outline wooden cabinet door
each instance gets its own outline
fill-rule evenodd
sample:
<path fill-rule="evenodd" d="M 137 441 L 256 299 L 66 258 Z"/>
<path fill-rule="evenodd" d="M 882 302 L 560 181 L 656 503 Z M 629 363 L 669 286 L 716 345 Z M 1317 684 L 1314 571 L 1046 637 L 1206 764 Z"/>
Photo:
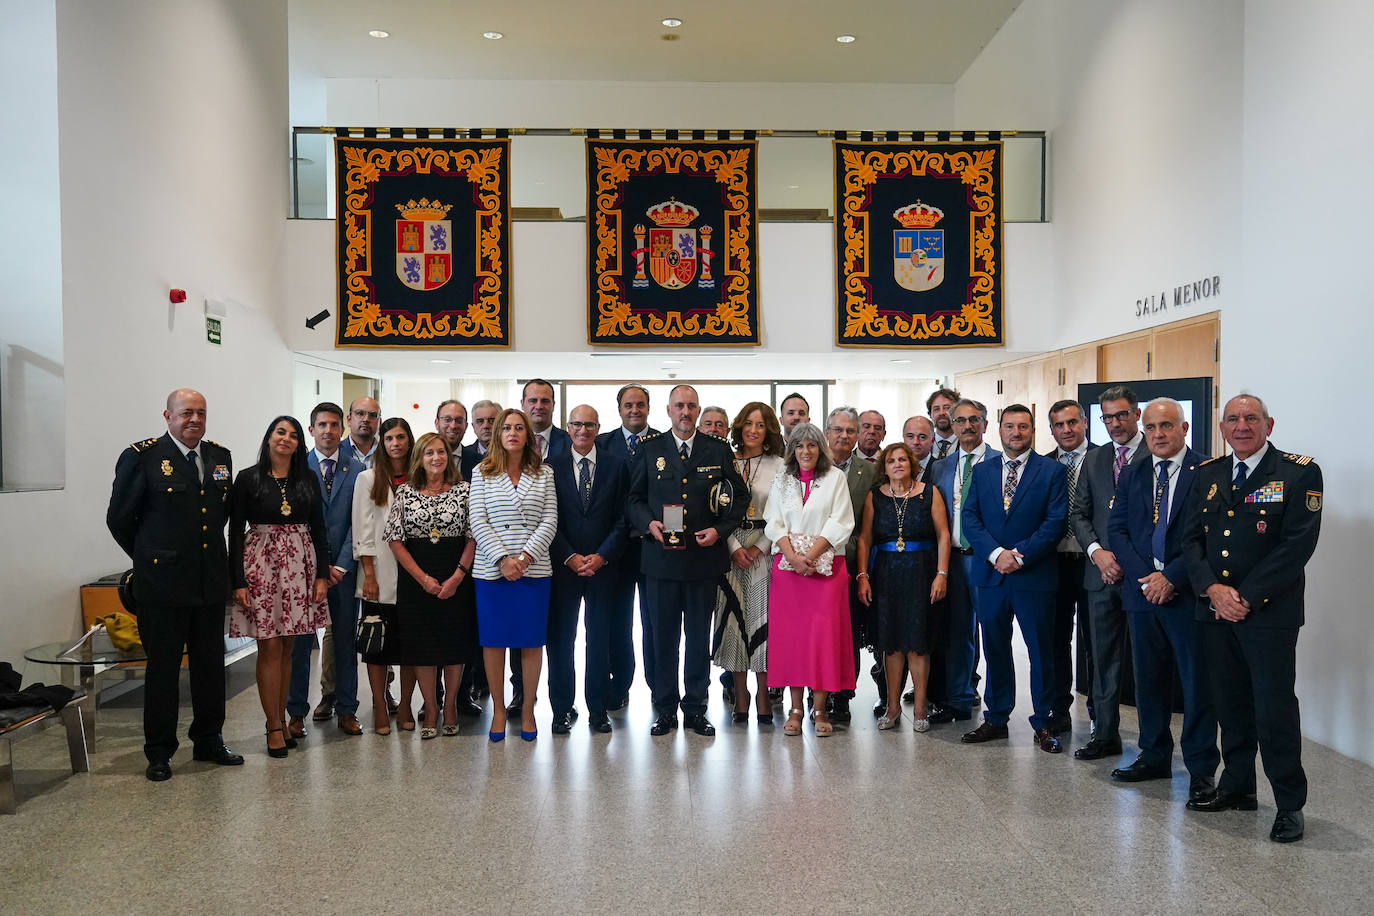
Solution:
<path fill-rule="evenodd" d="M 1152 378 L 1185 378 L 1215 376 L 1219 365 L 1216 358 L 1219 334 L 1219 322 L 1215 318 L 1208 321 L 1176 327 L 1163 327 L 1155 331 L 1152 352 Z"/>
<path fill-rule="evenodd" d="M 1151 340 L 1149 331 L 1141 334 L 1105 344 L 1098 348 L 1098 381 L 1103 382 L 1125 381 L 1145 379 L 1150 377 L 1148 364 Z"/>

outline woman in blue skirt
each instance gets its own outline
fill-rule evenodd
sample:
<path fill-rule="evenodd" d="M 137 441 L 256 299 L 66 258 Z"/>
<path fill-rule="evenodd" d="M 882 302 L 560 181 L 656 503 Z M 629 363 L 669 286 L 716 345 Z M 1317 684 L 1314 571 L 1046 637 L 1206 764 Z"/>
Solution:
<path fill-rule="evenodd" d="M 503 682 L 507 649 L 520 650 L 524 695 L 521 716 L 521 737 L 528 742 L 537 738 L 534 704 L 546 637 L 552 567 L 548 553 L 557 528 L 557 503 L 552 471 L 541 460 L 527 415 L 511 407 L 498 414 L 487 456 L 475 470 L 471 484 L 469 516 L 472 534 L 477 546 L 473 571 L 476 587 L 479 636 L 494 708 L 489 740 L 502 741 L 507 731 Z"/>

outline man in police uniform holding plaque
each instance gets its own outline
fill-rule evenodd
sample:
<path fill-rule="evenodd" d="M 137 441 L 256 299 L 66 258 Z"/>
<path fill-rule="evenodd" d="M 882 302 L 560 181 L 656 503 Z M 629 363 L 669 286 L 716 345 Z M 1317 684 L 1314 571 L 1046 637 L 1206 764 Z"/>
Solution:
<path fill-rule="evenodd" d="M 224 641 L 225 603 L 231 591 L 225 534 L 233 469 L 229 450 L 205 438 L 206 400 L 199 392 L 180 388 L 169 395 L 163 415 L 169 432 L 128 446 L 119 457 L 107 513 L 107 528 L 133 562 L 133 590 L 139 612 L 139 630 L 147 657 L 144 691 L 145 774 L 150 781 L 164 781 L 172 775 L 170 761 L 178 746 L 179 675 L 183 650 L 187 657 L 194 715 L 188 731 L 196 759 L 230 766 L 243 764 L 243 758 L 225 747 L 221 733 L 225 715 Z"/>
<path fill-rule="evenodd" d="M 1214 793 L 1187 801 L 1187 809 L 1208 812 L 1257 809 L 1255 759 L 1258 750 L 1278 808 L 1269 838 L 1286 844 L 1303 838 L 1307 780 L 1299 759 L 1302 741 L 1298 702 L 1294 691 L 1297 636 L 1304 621 L 1305 565 L 1317 547 L 1322 507 L 1322 473 L 1309 456 L 1281 452 L 1267 442 L 1274 422 L 1260 397 L 1243 393 L 1227 402 L 1218 425 L 1233 454 L 1198 465 L 1183 548 L 1190 580 L 1200 599 L 1197 610 L 1202 632 L 1202 656 L 1221 733 L 1222 774 Z"/>
<path fill-rule="evenodd" d="M 719 581 L 730 565 L 726 539 L 747 513 L 748 489 L 734 467 L 732 453 L 727 441 L 696 430 L 700 407 L 696 390 L 690 385 L 677 385 L 670 393 L 667 411 L 671 424 L 671 433 L 645 436 L 640 441 L 641 458 L 633 463 L 627 511 L 632 528 L 646 531 L 640 560 L 645 579 L 645 597 L 652 623 L 655 662 L 652 695 L 657 718 L 650 733 L 658 737 L 677 729 L 679 704 L 687 727 L 703 736 L 716 733 L 706 714 L 709 679 L 711 623 Z M 680 697 L 678 646 L 684 631 L 683 690 Z"/>

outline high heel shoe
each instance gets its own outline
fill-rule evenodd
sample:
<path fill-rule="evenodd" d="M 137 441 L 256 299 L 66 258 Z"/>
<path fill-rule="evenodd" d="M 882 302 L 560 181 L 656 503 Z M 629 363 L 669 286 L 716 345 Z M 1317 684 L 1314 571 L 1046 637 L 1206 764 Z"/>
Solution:
<path fill-rule="evenodd" d="M 374 710 L 374 733 L 381 736 L 389 735 L 391 731 L 389 715 L 377 716 Z"/>
<path fill-rule="evenodd" d="M 506 731 L 489 731 L 489 741 L 492 743 L 498 743 L 504 741 L 506 737 Z"/>
<path fill-rule="evenodd" d="M 422 727 L 420 730 L 420 736 L 421 740 L 428 740 L 436 738 L 438 734 L 438 729 L 431 727 Z"/>
<path fill-rule="evenodd" d="M 284 758 L 288 756 L 288 749 L 285 745 L 279 748 L 273 748 L 270 744 L 270 739 L 267 744 L 267 752 L 270 757 L 277 758 Z M 285 736 L 284 729 L 279 727 L 265 730 L 269 740 L 271 734 L 275 732 L 280 732 Z"/>
<path fill-rule="evenodd" d="M 737 689 L 735 698 L 736 704 L 732 714 L 732 723 L 739 724 L 747 723 L 750 715 L 748 711 L 752 700 L 751 694 L 746 690 L 741 691 Z"/>

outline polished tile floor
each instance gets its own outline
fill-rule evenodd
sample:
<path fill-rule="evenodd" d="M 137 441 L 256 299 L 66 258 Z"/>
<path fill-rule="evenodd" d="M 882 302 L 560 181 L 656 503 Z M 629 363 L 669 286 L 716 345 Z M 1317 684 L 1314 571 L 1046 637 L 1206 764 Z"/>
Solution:
<path fill-rule="evenodd" d="M 126 912 L 297 913 L 783 913 L 1282 913 L 1371 912 L 1374 885 L 1374 770 L 1309 742 L 1303 752 L 1312 787 L 1305 842 L 1283 847 L 1266 840 L 1275 809 L 1263 784 L 1260 812 L 1201 815 L 1184 811 L 1188 777 L 1176 761 L 1175 780 L 1125 788 L 1107 779 L 1115 761 L 1086 763 L 1036 750 L 1022 714 L 1014 718 L 1010 741 L 962 747 L 959 726 L 939 726 L 929 733 L 879 732 L 868 711 L 875 697 L 871 682 L 862 683 L 854 725 L 827 739 L 783 737 L 778 726 L 730 725 L 714 684 L 711 713 L 720 733 L 712 740 L 685 733 L 654 740 L 647 689 L 637 687 L 612 736 L 591 735 L 581 720 L 570 737 L 549 735 L 549 710 L 541 703 L 539 740 L 488 744 L 484 719 L 463 721 L 463 735 L 421 743 L 416 732 L 346 738 L 331 725 L 316 729 L 285 761 L 266 757 L 250 659 L 231 670 L 227 742 L 248 758 L 245 767 L 228 769 L 192 762 L 186 745 L 176 756 L 172 781 L 154 785 L 143 778 L 138 690 L 102 708 L 90 774 L 70 775 L 62 730 L 50 729 L 15 744 L 19 814 L 1 819 L 0 910 L 6 913 Z M 1086 716 L 1080 699 L 1073 741 L 1085 740 Z M 1124 710 L 1123 737 L 1134 738 L 1134 711 Z"/>

